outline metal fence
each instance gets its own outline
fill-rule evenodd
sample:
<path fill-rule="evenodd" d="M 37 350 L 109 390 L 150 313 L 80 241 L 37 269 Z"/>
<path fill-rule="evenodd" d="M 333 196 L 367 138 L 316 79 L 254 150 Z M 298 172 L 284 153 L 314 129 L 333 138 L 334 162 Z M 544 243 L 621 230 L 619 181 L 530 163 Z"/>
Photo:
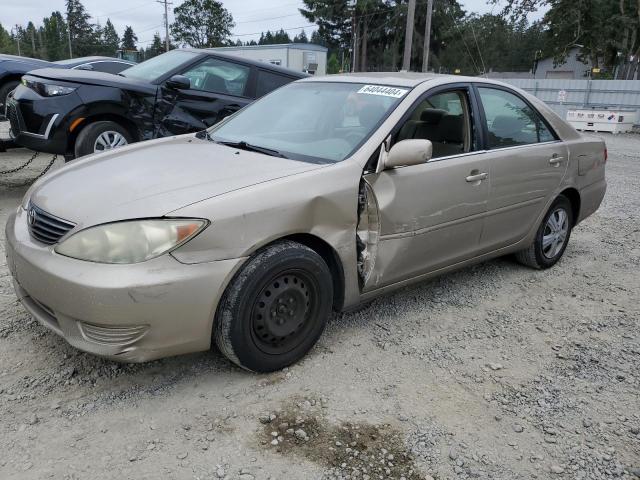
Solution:
<path fill-rule="evenodd" d="M 557 79 L 500 79 L 503 81 L 526 91 L 541 99 L 565 120 L 567 110 L 581 108 L 609 109 L 613 110 L 620 109 L 636 111 L 636 124 L 640 123 L 640 80 L 579 80 Z"/>

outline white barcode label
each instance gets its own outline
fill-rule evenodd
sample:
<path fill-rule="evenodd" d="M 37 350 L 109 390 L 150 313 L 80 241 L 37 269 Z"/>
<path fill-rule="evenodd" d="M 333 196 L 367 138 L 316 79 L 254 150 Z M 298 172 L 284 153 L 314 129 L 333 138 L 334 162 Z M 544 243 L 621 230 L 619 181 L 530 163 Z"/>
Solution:
<path fill-rule="evenodd" d="M 365 85 L 356 93 L 385 96 L 396 98 L 400 98 L 405 95 L 409 90 L 405 89 L 380 85 Z"/>

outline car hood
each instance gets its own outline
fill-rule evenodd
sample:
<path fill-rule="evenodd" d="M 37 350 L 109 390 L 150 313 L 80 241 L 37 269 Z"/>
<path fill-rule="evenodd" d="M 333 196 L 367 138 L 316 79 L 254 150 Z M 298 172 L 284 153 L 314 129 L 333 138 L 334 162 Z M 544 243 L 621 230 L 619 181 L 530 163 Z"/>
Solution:
<path fill-rule="evenodd" d="M 119 220 L 139 218 L 160 217 L 187 205 L 253 185 L 323 167 L 324 165 L 286 159 L 232 148 L 190 135 L 154 140 L 132 145 L 75 161 L 35 183 L 25 198 L 45 211 L 83 227 Z"/>
<path fill-rule="evenodd" d="M 38 68 L 40 69 L 30 71 L 28 76 L 38 77 L 42 79 L 46 79 L 90 85 L 105 86 L 127 89 L 142 89 L 147 90 L 151 89 L 155 91 L 156 87 L 150 83 L 118 75 L 107 73 L 87 70 L 75 69 L 47 68 Z"/>

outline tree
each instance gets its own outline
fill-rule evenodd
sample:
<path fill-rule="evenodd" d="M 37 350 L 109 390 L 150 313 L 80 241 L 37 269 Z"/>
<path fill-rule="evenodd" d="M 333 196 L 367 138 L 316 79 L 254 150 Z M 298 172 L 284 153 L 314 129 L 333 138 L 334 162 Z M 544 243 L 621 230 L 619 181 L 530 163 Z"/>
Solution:
<path fill-rule="evenodd" d="M 101 35 L 101 44 L 104 55 L 108 55 L 113 56 L 118 49 L 120 44 L 120 38 L 111 21 L 107 19 L 105 26 L 102 30 Z"/>
<path fill-rule="evenodd" d="M 327 62 L 327 73 L 330 74 L 334 74 L 339 73 L 340 69 L 340 65 L 336 54 L 335 52 L 330 55 L 330 56 Z"/>
<path fill-rule="evenodd" d="M 154 35 L 152 43 L 147 52 L 151 56 L 145 56 L 145 58 L 151 58 L 158 55 L 163 54 L 166 50 L 166 45 L 162 41 L 160 36 L 157 31 Z"/>
<path fill-rule="evenodd" d="M 501 15 L 517 19 L 543 6 L 550 7 L 543 20 L 547 39 L 547 53 L 552 54 L 556 63 L 563 63 L 571 50 L 576 47 L 580 49 L 579 59 L 588 60 L 595 66 L 603 66 L 611 71 L 618 65 L 618 78 L 633 78 L 638 67 L 638 55 L 640 55 L 640 2 L 635 0 L 507 0 Z M 496 5 L 500 0 L 490 0 Z"/>
<path fill-rule="evenodd" d="M 9 32 L 0 24 L 0 53 L 13 54 L 17 53 L 16 43 Z"/>
<path fill-rule="evenodd" d="M 122 39 L 121 45 L 122 49 L 129 50 L 137 50 L 136 43 L 138 41 L 138 37 L 135 34 L 131 26 L 126 26 Z"/>
<path fill-rule="evenodd" d="M 67 25 L 61 12 L 55 10 L 50 16 L 43 19 L 43 34 L 45 46 L 45 55 L 48 60 L 53 61 L 69 58 L 67 31 Z"/>
<path fill-rule="evenodd" d="M 94 50 L 99 41 L 95 34 L 93 25 L 89 23 L 91 16 L 85 9 L 80 0 L 66 0 L 66 15 L 67 27 L 70 32 L 72 48 L 72 52 L 75 57 L 78 57 L 90 55 Z"/>
<path fill-rule="evenodd" d="M 293 41 L 293 43 L 308 43 L 309 41 L 305 31 L 303 29 L 298 35 L 294 36 Z"/>
<path fill-rule="evenodd" d="M 171 26 L 171 33 L 177 41 L 197 48 L 214 47 L 226 44 L 233 28 L 235 26 L 232 15 L 223 7 L 222 3 L 215 0 L 186 0 L 178 7 L 174 8 L 175 21 Z"/>

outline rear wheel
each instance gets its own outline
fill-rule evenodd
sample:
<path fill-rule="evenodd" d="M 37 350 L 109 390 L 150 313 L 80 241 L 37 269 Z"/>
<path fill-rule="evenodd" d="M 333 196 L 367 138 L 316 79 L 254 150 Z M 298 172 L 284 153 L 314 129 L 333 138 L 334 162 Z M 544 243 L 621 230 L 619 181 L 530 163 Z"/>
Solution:
<path fill-rule="evenodd" d="M 332 279 L 328 266 L 318 254 L 306 246 L 290 241 L 283 241 L 266 248 L 250 259 L 229 285 L 222 298 L 215 322 L 213 335 L 218 348 L 232 361 L 243 368 L 257 372 L 269 372 L 281 369 L 299 360 L 312 348 L 322 334 L 332 307 L 333 291 Z"/>
<path fill-rule="evenodd" d="M 131 136 L 125 128 L 115 122 L 109 121 L 98 121 L 85 126 L 77 137 L 75 145 L 75 156 L 79 157 L 90 154 L 102 152 L 126 145 L 132 142 Z"/>
<path fill-rule="evenodd" d="M 534 243 L 528 248 L 516 253 L 516 258 L 519 262 L 531 267 L 539 269 L 544 269 L 553 266 L 562 256 L 568 243 L 574 221 L 573 216 L 573 212 L 571 204 L 567 197 L 560 195 L 553 203 L 542 221 L 536 234 Z"/>
<path fill-rule="evenodd" d="M 4 116 L 9 93 L 12 91 L 19 85 L 19 81 L 9 81 L 0 86 L 0 114 Z"/>

